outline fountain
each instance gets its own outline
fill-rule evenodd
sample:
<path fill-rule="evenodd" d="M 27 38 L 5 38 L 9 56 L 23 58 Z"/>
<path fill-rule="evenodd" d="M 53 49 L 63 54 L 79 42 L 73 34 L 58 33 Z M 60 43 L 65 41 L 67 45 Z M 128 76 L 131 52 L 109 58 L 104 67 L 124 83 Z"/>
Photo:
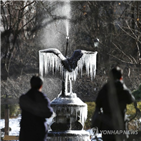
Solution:
<path fill-rule="evenodd" d="M 70 4 L 68 0 L 66 4 L 66 10 L 64 11 L 67 11 L 66 16 L 67 18 L 65 22 L 66 28 L 66 49 L 65 56 L 57 49 L 56 48 L 52 48 L 41 50 L 39 52 L 39 73 L 41 77 L 44 77 L 44 75 L 51 71 L 54 73 L 56 70 L 61 72 L 62 76 L 62 90 L 58 96 L 51 102 L 51 106 L 52 106 L 55 113 L 56 113 L 56 117 L 54 117 L 53 122 L 51 126 L 51 131 L 49 131 L 47 139 L 49 141 L 89 141 L 90 139 L 89 133 L 84 130 L 83 131 L 85 120 L 86 122 L 87 116 L 87 104 L 86 104 L 79 98 L 78 98 L 76 93 L 73 93 L 72 88 L 72 81 L 76 81 L 77 76 L 79 73 L 82 75 L 83 68 L 85 65 L 87 75 L 91 77 L 92 81 L 93 80 L 96 74 L 96 60 L 97 52 L 88 51 L 82 50 L 75 50 L 73 54 L 70 58 L 66 58 L 69 40 L 69 30 L 70 8 Z M 69 92 L 68 89 L 68 83 L 69 85 Z"/>
<path fill-rule="evenodd" d="M 81 75 L 84 65 L 86 69 L 86 73 L 91 77 L 92 80 L 95 76 L 96 74 L 96 60 L 97 52 L 94 52 L 82 50 L 75 50 L 72 56 L 69 58 L 64 57 L 63 55 L 58 49 L 54 48 L 50 48 L 48 49 L 40 50 L 39 53 L 39 73 L 42 77 L 47 73 L 50 71 L 59 70 L 61 71 L 63 77 L 62 84 L 62 90 L 58 97 L 54 99 L 51 103 L 51 107 L 52 106 L 55 113 L 56 113 L 56 118 L 55 116 L 54 121 L 51 126 L 52 132 L 51 130 L 48 134 L 48 141 L 88 141 L 90 140 L 89 133 L 84 130 L 83 129 L 87 116 L 87 105 L 78 98 L 76 94 L 72 92 L 72 81 L 75 81 L 77 76 L 80 71 Z M 68 81 L 70 85 L 69 93 L 68 90 Z M 68 37 L 67 40 L 67 44 L 65 45 L 68 45 Z"/>

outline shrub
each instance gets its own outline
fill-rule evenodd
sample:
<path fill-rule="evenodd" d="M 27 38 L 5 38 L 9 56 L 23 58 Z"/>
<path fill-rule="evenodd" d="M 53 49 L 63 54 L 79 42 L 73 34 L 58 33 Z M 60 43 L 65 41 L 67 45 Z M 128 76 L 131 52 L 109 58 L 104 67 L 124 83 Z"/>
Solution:
<path fill-rule="evenodd" d="M 136 100 L 141 100 L 141 84 L 140 84 L 138 89 L 133 91 L 133 95 L 135 96 Z"/>
<path fill-rule="evenodd" d="M 20 114 L 20 110 L 18 109 L 20 109 L 18 104 L 14 104 L 16 105 L 10 105 L 8 106 L 10 114 L 9 116 L 10 118 L 15 117 L 16 117 Z M 4 118 L 5 116 L 5 109 L 6 105 L 1 105 L 1 118 Z"/>
<path fill-rule="evenodd" d="M 91 119 L 95 109 L 95 102 L 86 102 L 86 103 L 88 107 L 88 114 L 87 119 L 85 123 L 85 127 L 83 128 L 87 129 L 90 129 L 91 125 Z"/>
<path fill-rule="evenodd" d="M 95 102 L 86 102 L 86 103 L 88 106 L 88 113 L 87 120 L 86 120 L 84 129 L 86 130 L 91 128 L 91 119 L 95 109 L 96 104 L 95 106 Z M 132 104 L 128 104 L 127 107 L 127 109 L 126 114 L 130 116 L 131 117 L 133 117 L 134 116 L 136 111 L 134 107 L 133 102 Z M 140 110 L 141 112 L 141 102 L 137 102 L 137 106 Z"/>

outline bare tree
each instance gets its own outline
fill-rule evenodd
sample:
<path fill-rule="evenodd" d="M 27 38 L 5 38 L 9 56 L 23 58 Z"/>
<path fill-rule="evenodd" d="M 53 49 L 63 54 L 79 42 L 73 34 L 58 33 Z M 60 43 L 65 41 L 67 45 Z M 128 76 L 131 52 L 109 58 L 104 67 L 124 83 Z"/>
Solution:
<path fill-rule="evenodd" d="M 140 2 L 108 2 L 91 1 L 87 2 L 76 2 L 72 3 L 74 10 L 73 9 L 74 18 L 71 23 L 74 24 L 73 29 L 72 35 L 74 39 L 72 46 L 76 46 L 76 47 L 89 50 L 98 50 L 98 63 L 97 78 L 96 80 L 99 86 L 104 83 L 103 78 L 98 76 L 105 76 L 105 79 L 111 67 L 118 65 L 124 69 L 125 81 L 128 82 L 127 84 L 132 90 L 136 88 L 139 84 L 140 75 L 138 75 L 141 67 L 140 66 L 140 33 L 139 20 Z M 96 37 L 100 39 L 100 43 L 99 48 L 95 49 L 93 45 L 93 41 Z"/>
<path fill-rule="evenodd" d="M 22 49 L 27 38 L 28 31 L 27 33 L 26 28 L 29 28 L 32 24 L 35 18 L 35 11 L 34 7 L 35 1 L 30 2 L 18 1 L 17 2 L 11 1 L 4 1 L 6 2 L 1 1 L 1 11 L 2 19 L 3 31 L 1 35 L 1 39 L 2 43 L 1 47 L 2 53 L 2 67 L 4 67 L 3 75 L 3 77 L 4 75 L 6 80 L 9 75 L 10 71 L 10 67 L 12 59 L 13 57 L 14 59 L 14 61 L 18 62 L 22 61 L 19 58 L 19 56 L 16 56 Z M 29 14 L 33 9 L 33 13 L 29 15 Z"/>
<path fill-rule="evenodd" d="M 52 23 L 56 23 L 57 21 L 67 19 L 65 18 L 67 17 L 59 15 L 61 16 L 56 15 L 55 11 L 57 6 L 63 4 L 61 3 L 54 2 L 56 3 L 54 3 L 46 1 L 45 2 L 39 1 L 1 1 L 1 9 L 2 21 L 1 19 L 3 30 L 1 35 L 1 39 L 2 43 L 1 46 L 2 54 L 1 58 L 2 70 L 2 95 L 6 94 L 10 96 L 11 95 L 18 97 L 18 93 L 19 95 L 26 87 L 28 88 L 29 75 L 35 73 L 33 74 L 38 73 L 38 62 L 39 64 L 38 56 L 38 52 L 39 50 L 45 48 L 43 47 L 48 45 L 46 43 L 46 45 L 40 40 L 44 30 L 46 29 L 47 25 L 51 25 Z M 18 86 L 22 86 L 23 90 L 22 88 Z"/>
<path fill-rule="evenodd" d="M 92 93 L 96 93 L 104 82 L 105 81 L 110 68 L 116 65 L 120 66 L 124 69 L 125 73 L 125 78 L 132 90 L 138 87 L 140 78 L 139 71 L 140 73 L 140 52 L 141 48 L 140 41 L 140 27 L 141 29 L 140 22 L 141 15 L 140 12 L 140 7 L 141 3 L 139 2 L 125 1 L 127 2 L 105 1 L 70 1 L 71 9 L 71 17 L 69 20 L 71 28 L 70 29 L 70 38 L 69 42 L 68 55 L 70 55 L 77 48 L 94 51 L 98 49 L 98 54 L 97 75 L 95 81 L 95 83 L 91 82 L 88 83 L 89 87 L 84 89 L 87 91 L 92 91 Z M 64 39 L 66 35 L 63 31 L 65 27 L 62 23 L 68 18 L 64 15 L 58 14 L 62 9 L 61 9 L 65 2 L 49 1 L 1 1 L 1 10 L 3 30 L 1 36 L 1 42 L 2 40 L 1 48 L 2 80 L 7 79 L 10 84 L 9 78 L 13 79 L 12 76 L 18 78 L 22 74 L 27 75 L 31 73 L 38 73 L 38 50 L 51 47 L 58 47 L 64 54 L 65 50 L 65 41 Z M 98 48 L 94 48 L 94 41 L 95 37 L 100 39 L 100 44 Z M 82 81 L 80 77 L 80 83 L 82 86 Z M 97 87 L 96 91 L 93 90 Z M 77 90 L 80 89 L 76 87 Z"/>

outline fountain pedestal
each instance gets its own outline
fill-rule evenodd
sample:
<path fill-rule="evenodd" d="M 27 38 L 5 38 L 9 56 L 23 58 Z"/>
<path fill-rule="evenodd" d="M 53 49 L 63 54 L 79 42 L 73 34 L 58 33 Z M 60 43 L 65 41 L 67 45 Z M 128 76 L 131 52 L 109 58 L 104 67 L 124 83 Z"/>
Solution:
<path fill-rule="evenodd" d="M 78 130 L 80 131 L 74 130 L 66 130 L 68 131 L 56 132 L 50 131 L 48 134 L 48 139 L 46 140 L 51 141 L 90 141 L 90 138 L 89 133 L 84 130 Z"/>
<path fill-rule="evenodd" d="M 43 75 L 48 73 L 50 71 L 59 70 L 60 68 L 63 73 L 62 90 L 62 91 L 61 95 L 53 100 L 51 104 L 55 113 L 56 113 L 56 117 L 54 118 L 54 122 L 51 126 L 52 131 L 49 132 L 48 135 L 47 139 L 50 141 L 88 141 L 90 140 L 89 133 L 83 130 L 84 124 L 86 120 L 87 116 L 87 105 L 78 98 L 75 93 L 72 93 L 72 82 L 70 81 L 75 81 L 79 71 L 80 71 L 82 75 L 82 72 L 84 65 L 86 69 L 86 74 L 91 77 L 92 81 L 96 74 L 96 60 L 97 52 L 88 51 L 82 50 L 79 49 L 74 51 L 73 55 L 69 58 L 64 56 L 58 49 L 50 48 L 50 49 L 39 50 L 39 62 L 40 60 L 39 68 L 39 73 L 43 78 Z M 70 84 L 70 93 L 68 93 L 68 81 Z M 67 40 L 66 47 L 68 47 L 68 37 Z"/>
<path fill-rule="evenodd" d="M 56 113 L 56 117 L 53 119 L 54 121 L 52 125 L 51 126 L 52 132 L 51 130 L 48 134 L 47 140 L 50 141 L 90 141 L 90 138 L 89 133 L 84 130 L 83 131 L 84 124 L 87 118 L 87 104 L 84 103 L 81 99 L 77 97 L 75 93 L 71 93 L 71 94 L 66 95 L 63 97 L 61 96 L 54 99 L 51 104 L 55 113 Z"/>

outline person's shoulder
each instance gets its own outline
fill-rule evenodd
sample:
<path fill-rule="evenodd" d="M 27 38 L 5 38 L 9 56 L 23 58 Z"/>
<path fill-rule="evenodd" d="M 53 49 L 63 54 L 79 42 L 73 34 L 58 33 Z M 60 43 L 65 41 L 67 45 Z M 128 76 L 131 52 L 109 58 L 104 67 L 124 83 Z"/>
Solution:
<path fill-rule="evenodd" d="M 121 85 L 123 85 L 125 83 L 121 80 L 116 80 L 115 83 Z"/>
<path fill-rule="evenodd" d="M 34 94 L 34 90 L 33 89 L 29 89 L 28 91 L 21 95 L 22 96 L 30 96 L 33 92 Z"/>
<path fill-rule="evenodd" d="M 38 94 L 43 96 L 46 97 L 47 97 L 47 95 L 41 91 L 38 91 Z"/>
<path fill-rule="evenodd" d="M 19 97 L 19 99 L 23 98 L 24 97 L 28 95 L 26 94 L 28 94 L 30 90 L 29 89 L 26 93 L 22 93 Z"/>
<path fill-rule="evenodd" d="M 46 96 L 48 95 L 40 91 L 38 91 L 38 96 L 44 98 L 42 99 L 47 99 L 45 100 L 50 101 L 48 97 Z"/>
<path fill-rule="evenodd" d="M 123 82 L 125 81 L 120 80 L 118 81 L 116 81 L 116 87 L 120 90 L 124 91 L 124 93 L 128 93 L 126 94 L 131 93 L 130 89 L 128 88 L 127 87 L 125 83 Z"/>
<path fill-rule="evenodd" d="M 118 83 L 119 86 L 122 86 L 123 90 L 129 90 L 123 80 L 120 80 Z"/>
<path fill-rule="evenodd" d="M 125 84 L 124 83 L 122 80 L 116 80 L 115 82 L 115 86 L 118 88 L 123 89 Z"/>

